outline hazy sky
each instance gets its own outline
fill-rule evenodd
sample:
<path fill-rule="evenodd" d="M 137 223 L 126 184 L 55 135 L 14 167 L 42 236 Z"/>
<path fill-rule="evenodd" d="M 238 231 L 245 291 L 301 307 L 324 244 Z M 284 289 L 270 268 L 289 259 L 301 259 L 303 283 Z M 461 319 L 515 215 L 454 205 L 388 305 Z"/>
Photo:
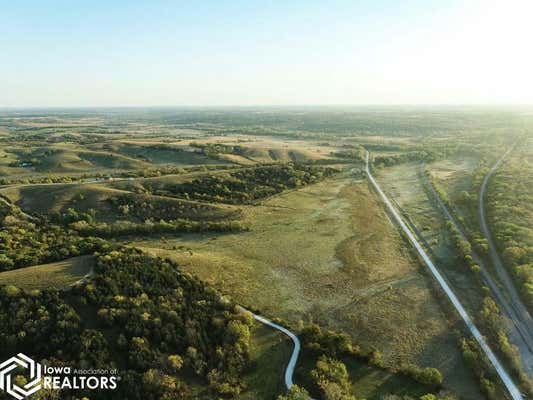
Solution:
<path fill-rule="evenodd" d="M 508 103 L 533 104 L 533 0 L 338 0 L 230 1 L 94 0 L 90 1 L 0 0 L 0 106 L 228 105 L 327 104 L 423 104 Z"/>

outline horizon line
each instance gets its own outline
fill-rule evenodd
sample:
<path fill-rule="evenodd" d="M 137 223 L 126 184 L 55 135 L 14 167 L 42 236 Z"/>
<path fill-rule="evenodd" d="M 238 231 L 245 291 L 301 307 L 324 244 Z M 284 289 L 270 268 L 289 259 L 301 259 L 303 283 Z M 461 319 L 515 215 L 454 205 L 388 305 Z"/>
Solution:
<path fill-rule="evenodd" d="M 437 107 L 450 107 L 454 108 L 461 107 L 480 107 L 484 108 L 497 107 L 518 108 L 533 107 L 533 103 L 360 103 L 316 104 L 251 104 L 247 105 L 241 104 L 224 105 L 220 104 L 203 104 L 175 105 L 33 105 L 29 106 L 15 105 L 0 105 L 0 110 L 36 110 L 59 109 L 69 110 L 92 109 L 203 109 L 260 108 L 325 108 L 356 107 L 367 108 L 374 107 L 378 108 L 389 107 L 418 107 L 422 108 Z"/>

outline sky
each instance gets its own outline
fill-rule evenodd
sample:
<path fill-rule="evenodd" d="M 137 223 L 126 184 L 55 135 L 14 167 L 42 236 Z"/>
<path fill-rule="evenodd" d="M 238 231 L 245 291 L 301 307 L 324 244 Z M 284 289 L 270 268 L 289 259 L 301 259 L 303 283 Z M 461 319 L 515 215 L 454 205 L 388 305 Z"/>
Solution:
<path fill-rule="evenodd" d="M 207 0 L 203 1 L 123 0 L 62 1 L 42 0 L 0 0 L 0 107 L 167 106 L 348 105 L 437 104 L 533 104 L 533 0 L 316 0 L 255 1 Z"/>

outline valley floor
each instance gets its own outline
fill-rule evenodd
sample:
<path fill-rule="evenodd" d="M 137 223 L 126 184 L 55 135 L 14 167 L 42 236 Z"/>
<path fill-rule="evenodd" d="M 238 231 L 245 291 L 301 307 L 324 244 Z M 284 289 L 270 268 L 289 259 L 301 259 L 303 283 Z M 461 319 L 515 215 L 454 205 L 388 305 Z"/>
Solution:
<path fill-rule="evenodd" d="M 251 232 L 221 235 L 197 234 L 178 237 L 134 241 L 131 245 L 178 261 L 184 270 L 212 283 L 239 303 L 260 310 L 266 315 L 283 318 L 293 324 L 312 320 L 330 328 L 350 333 L 355 341 L 367 349 L 376 348 L 382 352 L 387 363 L 410 362 L 440 368 L 445 378 L 445 386 L 469 399 L 480 398 L 476 382 L 464 363 L 457 346 L 457 340 L 432 292 L 432 282 L 412 255 L 365 181 L 356 181 L 346 174 L 305 188 L 276 196 L 245 210 L 245 219 L 251 223 Z"/>

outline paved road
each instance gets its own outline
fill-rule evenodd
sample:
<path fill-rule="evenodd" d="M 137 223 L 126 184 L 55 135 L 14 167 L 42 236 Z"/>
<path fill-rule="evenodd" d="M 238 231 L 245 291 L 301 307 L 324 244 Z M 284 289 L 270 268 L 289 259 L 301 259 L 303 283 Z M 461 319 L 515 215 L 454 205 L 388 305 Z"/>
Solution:
<path fill-rule="evenodd" d="M 285 385 L 288 391 L 293 385 L 293 380 L 294 370 L 296 366 L 299 355 L 301 348 L 301 344 L 298 338 L 294 333 L 280 325 L 273 322 L 262 316 L 255 314 L 248 310 L 242 307 L 239 307 L 244 310 L 251 313 L 254 319 L 268 326 L 280 331 L 286 335 L 292 340 L 293 344 L 293 350 L 288 364 L 286 368 L 284 377 Z M 308 400 L 314 400 L 310 396 Z"/>
<path fill-rule="evenodd" d="M 401 217 L 372 175 L 369 166 L 369 154 L 367 151 L 366 164 L 366 172 L 369 180 L 374 188 L 380 196 L 395 220 L 414 247 L 455 308 L 465 323 L 467 327 L 495 369 L 498 375 L 508 391 L 513 400 L 522 400 L 524 399 L 519 389 L 498 359 L 462 305 L 457 297 L 438 270 L 425 251 Z"/>
<path fill-rule="evenodd" d="M 294 371 L 299 355 L 301 347 L 300 342 L 298 338 L 294 333 L 283 327 L 261 316 L 252 313 L 254 319 L 264 324 L 280 331 L 289 336 L 292 341 L 294 345 L 292 353 L 288 364 L 286 368 L 284 379 L 285 379 L 285 384 L 288 390 L 292 387 L 293 383 L 293 377 Z"/>
<path fill-rule="evenodd" d="M 472 257 L 475 263 L 479 265 L 481 270 L 481 275 L 485 283 L 489 288 L 507 319 L 510 339 L 513 344 L 516 345 L 520 353 L 524 369 L 529 375 L 533 374 L 533 330 L 528 329 L 527 325 L 523 323 L 519 315 L 515 310 L 509 298 L 504 293 L 495 281 L 485 264 L 484 260 L 472 249 Z M 468 238 L 459 223 L 449 210 L 442 200 L 440 196 L 431 183 L 424 177 L 427 186 L 443 212 L 447 219 L 453 223 L 461 238 L 463 240 L 468 242 Z"/>
<path fill-rule="evenodd" d="M 500 257 L 497 250 L 486 218 L 485 201 L 487 186 L 491 178 L 507 156 L 514 148 L 517 144 L 513 144 L 492 167 L 484 178 L 481 187 L 479 195 L 479 209 L 480 227 L 483 234 L 487 240 L 489 248 L 489 255 L 498 277 L 510 301 L 511 306 L 515 314 L 530 336 L 533 337 L 533 319 L 522 301 L 511 278 Z"/>

